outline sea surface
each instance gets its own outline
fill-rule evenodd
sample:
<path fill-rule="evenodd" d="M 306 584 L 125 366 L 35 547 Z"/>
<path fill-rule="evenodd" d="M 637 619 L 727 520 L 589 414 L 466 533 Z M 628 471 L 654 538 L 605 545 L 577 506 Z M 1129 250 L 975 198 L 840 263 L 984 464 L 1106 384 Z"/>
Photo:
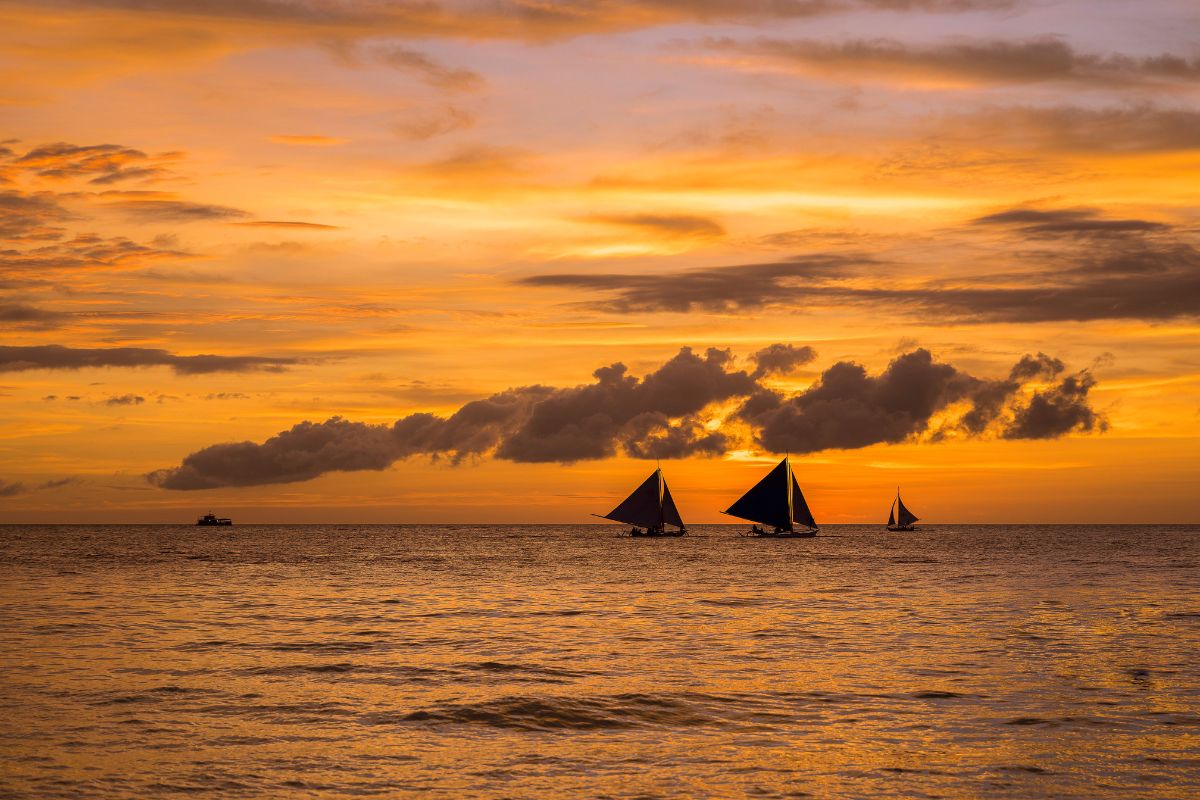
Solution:
<path fill-rule="evenodd" d="M 682 539 L 617 539 L 615 526 L 309 526 L 0 526 L 0 796 L 10 798 L 306 797 L 549 798 L 1200 798 L 1200 528 L 1177 526 L 935 526 L 916 533 L 888 534 L 876 526 L 829 526 L 814 540 L 744 540 L 733 526 L 698 526 Z"/>

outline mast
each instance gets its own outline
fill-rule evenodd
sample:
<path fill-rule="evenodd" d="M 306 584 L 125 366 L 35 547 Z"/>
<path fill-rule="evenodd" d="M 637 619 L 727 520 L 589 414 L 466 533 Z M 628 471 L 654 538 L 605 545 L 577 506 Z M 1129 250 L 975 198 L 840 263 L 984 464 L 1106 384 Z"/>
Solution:
<path fill-rule="evenodd" d="M 665 481 L 664 481 L 661 469 L 656 458 L 656 470 L 658 490 L 659 529 L 665 529 L 665 525 L 663 499 Z"/>
<path fill-rule="evenodd" d="M 788 530 L 794 530 L 794 523 L 795 518 L 794 509 L 794 494 L 793 490 L 794 478 L 790 463 L 790 452 L 785 455 L 785 460 L 787 476 L 787 489 L 788 517 L 789 523 Z"/>

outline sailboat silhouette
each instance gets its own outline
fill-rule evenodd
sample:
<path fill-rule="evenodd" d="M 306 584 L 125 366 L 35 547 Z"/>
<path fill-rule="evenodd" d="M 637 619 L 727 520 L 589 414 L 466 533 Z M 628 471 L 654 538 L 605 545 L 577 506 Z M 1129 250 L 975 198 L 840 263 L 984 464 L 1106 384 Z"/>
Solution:
<path fill-rule="evenodd" d="M 900 497 L 899 487 L 897 487 L 897 494 L 890 511 L 887 526 L 887 531 L 912 531 L 917 529 L 915 522 L 919 520 L 903 503 Z"/>
<path fill-rule="evenodd" d="M 723 513 L 767 526 L 761 529 L 758 525 L 753 526 L 748 535 L 790 538 L 805 538 L 815 536 L 819 529 L 792 471 L 789 454 L 765 477 Z M 796 523 L 804 527 L 798 529 Z"/>
<path fill-rule="evenodd" d="M 655 471 L 621 503 L 606 515 L 592 514 L 598 517 L 628 524 L 633 526 L 629 533 L 633 536 L 684 536 L 687 531 L 661 471 L 657 466 Z M 674 531 L 666 526 L 674 526 Z"/>

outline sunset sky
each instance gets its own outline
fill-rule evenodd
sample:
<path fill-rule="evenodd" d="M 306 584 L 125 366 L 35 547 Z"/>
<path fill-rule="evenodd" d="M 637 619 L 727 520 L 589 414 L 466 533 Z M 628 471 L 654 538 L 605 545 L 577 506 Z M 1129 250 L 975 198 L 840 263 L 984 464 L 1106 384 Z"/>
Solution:
<path fill-rule="evenodd" d="M 916 514 L 935 522 L 1194 522 L 1200 513 L 1200 8 L 1194 0 L 788 0 L 365 2 L 306 0 L 0 1 L 0 522 L 187 522 L 210 510 L 242 522 L 585 522 L 608 510 L 651 471 L 658 456 L 685 521 L 710 522 L 787 451 L 818 523 L 882 522 L 898 484 Z"/>

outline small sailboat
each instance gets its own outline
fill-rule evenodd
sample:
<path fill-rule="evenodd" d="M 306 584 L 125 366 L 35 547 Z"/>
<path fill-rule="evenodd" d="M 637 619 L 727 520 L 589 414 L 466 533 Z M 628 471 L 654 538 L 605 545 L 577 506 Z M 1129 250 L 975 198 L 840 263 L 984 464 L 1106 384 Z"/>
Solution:
<path fill-rule="evenodd" d="M 606 515 L 592 515 L 634 526 L 629 533 L 633 536 L 684 536 L 687 531 L 659 467 L 620 504 Z"/>
<path fill-rule="evenodd" d="M 897 494 L 890 510 L 887 525 L 887 531 L 913 531 L 918 529 L 914 523 L 919 520 L 903 503 L 900 497 L 899 488 L 897 486 Z"/>
<path fill-rule="evenodd" d="M 784 459 L 765 477 L 723 513 L 757 523 L 746 535 L 786 538 L 804 538 L 816 536 L 819 529 L 792 471 L 789 456 Z"/>

